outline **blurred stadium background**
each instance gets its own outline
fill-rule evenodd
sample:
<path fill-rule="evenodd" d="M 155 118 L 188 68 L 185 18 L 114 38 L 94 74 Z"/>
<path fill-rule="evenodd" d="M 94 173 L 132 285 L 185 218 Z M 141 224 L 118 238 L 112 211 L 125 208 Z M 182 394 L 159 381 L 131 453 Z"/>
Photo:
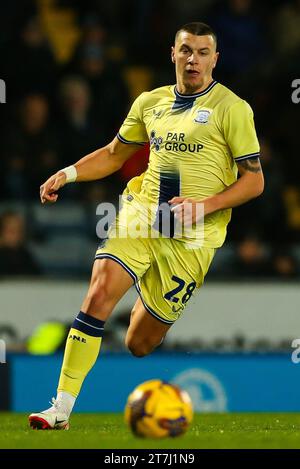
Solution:
<path fill-rule="evenodd" d="M 117 173 L 100 182 L 69 186 L 63 189 L 59 202 L 53 207 L 42 207 L 39 202 L 39 186 L 51 174 L 112 139 L 116 133 L 132 101 L 140 92 L 174 82 L 175 74 L 169 57 L 175 31 L 184 23 L 200 20 L 208 23 L 217 31 L 221 55 L 214 77 L 246 100 L 253 106 L 261 148 L 266 187 L 263 197 L 234 210 L 226 244 L 218 253 L 201 292 L 190 304 L 184 316 L 170 331 L 165 342 L 155 354 L 142 360 L 131 357 L 124 348 L 123 341 L 135 292 L 130 290 L 107 323 L 102 355 L 88 379 L 76 409 L 83 411 L 121 411 L 129 391 L 145 379 L 160 378 L 176 381 L 189 391 L 199 412 L 245 411 L 299 411 L 300 369 L 291 361 L 292 341 L 300 335 L 300 191 L 299 126 L 300 106 L 292 101 L 292 81 L 300 77 L 300 1 L 208 0 L 109 0 L 51 0 L 21 1 L 11 0 L 2 4 L 0 18 L 1 78 L 6 84 L 6 103 L 1 105 L 0 154 L 0 337 L 6 344 L 6 363 L 0 364 L 0 410 L 30 411 L 45 407 L 49 398 L 55 393 L 66 330 L 77 313 L 88 284 L 93 256 L 99 240 L 96 235 L 96 207 L 102 201 L 116 202 L 127 181 L 146 167 L 148 151 L 144 148 Z"/>

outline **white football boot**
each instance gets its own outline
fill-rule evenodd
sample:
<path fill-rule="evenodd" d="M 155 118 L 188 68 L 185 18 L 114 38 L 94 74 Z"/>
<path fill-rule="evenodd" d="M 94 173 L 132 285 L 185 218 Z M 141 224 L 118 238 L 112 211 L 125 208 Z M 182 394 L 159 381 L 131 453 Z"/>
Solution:
<path fill-rule="evenodd" d="M 54 398 L 53 397 L 51 403 L 52 407 L 42 412 L 38 413 L 32 413 L 29 417 L 29 423 L 31 428 L 39 430 L 69 430 L 69 417 L 61 403 Z"/>

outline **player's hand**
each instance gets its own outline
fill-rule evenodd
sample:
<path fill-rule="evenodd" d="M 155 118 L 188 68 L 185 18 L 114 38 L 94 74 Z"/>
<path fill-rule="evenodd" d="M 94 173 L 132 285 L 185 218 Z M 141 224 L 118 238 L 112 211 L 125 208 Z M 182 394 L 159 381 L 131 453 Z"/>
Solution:
<path fill-rule="evenodd" d="M 190 198 L 178 197 L 174 197 L 168 201 L 171 206 L 171 210 L 174 214 L 175 218 L 181 222 L 186 226 L 190 226 L 201 218 L 203 218 L 203 207 L 201 208 L 200 204 L 195 200 Z"/>
<path fill-rule="evenodd" d="M 178 197 L 174 197 L 168 201 L 171 206 L 171 210 L 174 214 L 175 218 L 181 221 L 187 226 L 191 226 L 192 224 L 202 220 L 204 216 L 214 212 L 216 209 L 214 205 L 214 197 L 209 197 L 205 199 L 199 201 L 191 198 Z"/>
<path fill-rule="evenodd" d="M 50 177 L 44 184 L 40 186 L 40 196 L 41 202 L 42 204 L 49 203 L 54 203 L 56 202 L 58 198 L 58 194 L 56 193 L 59 189 L 65 185 L 66 181 L 66 174 L 63 172 L 58 172 Z"/>

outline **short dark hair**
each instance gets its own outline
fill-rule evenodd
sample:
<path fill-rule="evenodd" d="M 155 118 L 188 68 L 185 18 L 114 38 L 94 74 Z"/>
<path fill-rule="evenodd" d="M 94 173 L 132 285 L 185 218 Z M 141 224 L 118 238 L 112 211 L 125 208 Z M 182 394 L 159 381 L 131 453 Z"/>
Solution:
<path fill-rule="evenodd" d="M 192 22 L 184 25 L 176 32 L 175 38 L 175 42 L 176 42 L 178 35 L 183 31 L 190 33 L 194 35 L 202 36 L 203 35 L 211 35 L 213 38 L 217 47 L 217 36 L 213 29 L 208 25 L 204 23 L 200 22 Z"/>

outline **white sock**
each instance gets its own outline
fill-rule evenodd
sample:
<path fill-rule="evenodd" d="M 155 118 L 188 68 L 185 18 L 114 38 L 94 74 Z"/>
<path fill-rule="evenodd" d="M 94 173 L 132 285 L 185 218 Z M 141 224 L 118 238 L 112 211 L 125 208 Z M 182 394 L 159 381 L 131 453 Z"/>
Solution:
<path fill-rule="evenodd" d="M 55 398 L 56 404 L 57 405 L 52 405 L 50 408 L 45 410 L 44 412 L 50 413 L 54 413 L 58 411 L 65 413 L 69 417 L 71 413 L 76 400 L 77 399 L 70 394 L 65 392 L 58 392 L 56 400 Z"/>
<path fill-rule="evenodd" d="M 58 392 L 57 397 L 56 399 L 58 404 L 62 407 L 62 409 L 68 416 L 69 417 L 71 413 L 76 400 L 76 398 L 70 394 L 66 392 Z"/>

